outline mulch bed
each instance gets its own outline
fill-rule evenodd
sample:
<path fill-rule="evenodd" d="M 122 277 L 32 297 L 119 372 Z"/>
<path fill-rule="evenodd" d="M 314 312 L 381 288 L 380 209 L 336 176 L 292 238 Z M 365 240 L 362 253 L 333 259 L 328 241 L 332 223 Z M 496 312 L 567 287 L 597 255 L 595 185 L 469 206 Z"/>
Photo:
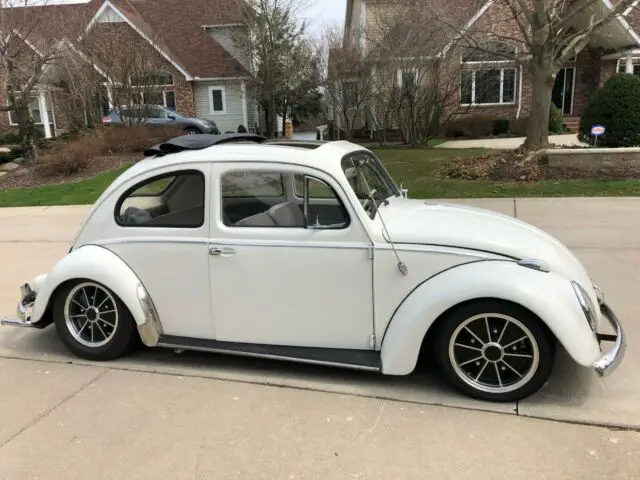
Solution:
<path fill-rule="evenodd" d="M 96 176 L 96 175 L 128 165 L 136 163 L 143 158 L 142 154 L 136 153 L 134 154 L 122 154 L 107 156 L 93 157 L 86 168 L 72 175 L 66 175 L 46 176 L 38 175 L 33 167 L 22 166 L 0 177 L 0 190 L 4 190 L 20 188 L 30 188 L 71 183 Z M 41 155 L 40 162 L 47 162 L 47 155 Z"/>
<path fill-rule="evenodd" d="M 438 173 L 442 177 L 449 179 L 476 180 L 488 180 L 508 182 L 533 182 L 541 180 L 609 180 L 632 179 L 640 178 L 640 168 L 602 168 L 596 171 L 586 171 L 578 169 L 549 167 L 547 156 L 544 151 L 528 152 L 522 149 L 493 152 L 480 156 L 461 157 L 445 162 Z"/>

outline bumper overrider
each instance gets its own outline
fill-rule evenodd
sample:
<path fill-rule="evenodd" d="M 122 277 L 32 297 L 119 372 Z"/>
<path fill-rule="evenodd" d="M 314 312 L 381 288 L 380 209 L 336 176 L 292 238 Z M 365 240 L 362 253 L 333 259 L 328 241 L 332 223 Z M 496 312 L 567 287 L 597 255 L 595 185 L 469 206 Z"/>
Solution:
<path fill-rule="evenodd" d="M 600 377 L 606 376 L 616 369 L 623 359 L 626 351 L 626 338 L 621 323 L 609 305 L 605 302 L 603 293 L 597 286 L 593 286 L 598 303 L 597 307 L 590 301 L 586 292 L 575 282 L 571 283 L 587 320 L 592 329 L 599 344 L 602 342 L 613 342 L 613 346 L 607 351 L 596 361 L 591 366 Z M 599 309 L 601 318 L 607 321 L 614 331 L 614 334 L 605 334 L 597 332 L 598 323 L 595 308 Z"/>
<path fill-rule="evenodd" d="M 593 368 L 598 375 L 602 377 L 611 373 L 623 360 L 626 350 L 626 338 L 620 322 L 615 314 L 603 299 L 599 305 L 602 316 L 614 328 L 615 334 L 606 334 L 596 333 L 596 337 L 600 341 L 614 342 L 612 348 L 602 355 L 603 356 L 593 364 Z"/>
<path fill-rule="evenodd" d="M 20 287 L 21 299 L 17 306 L 16 313 L 17 318 L 4 318 L 0 319 L 0 324 L 4 325 L 20 327 L 24 327 L 39 328 L 39 325 L 31 323 L 31 315 L 33 306 L 37 295 L 35 291 L 31 288 L 29 284 L 25 284 Z"/>

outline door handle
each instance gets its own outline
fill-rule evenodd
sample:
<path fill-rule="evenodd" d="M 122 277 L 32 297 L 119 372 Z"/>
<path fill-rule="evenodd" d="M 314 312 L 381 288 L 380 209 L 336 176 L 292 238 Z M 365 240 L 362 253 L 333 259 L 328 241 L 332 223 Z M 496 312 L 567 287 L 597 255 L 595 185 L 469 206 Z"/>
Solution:
<path fill-rule="evenodd" d="M 232 248 L 230 247 L 214 246 L 209 246 L 209 253 L 210 255 L 214 255 L 226 257 L 235 255 L 236 251 Z"/>

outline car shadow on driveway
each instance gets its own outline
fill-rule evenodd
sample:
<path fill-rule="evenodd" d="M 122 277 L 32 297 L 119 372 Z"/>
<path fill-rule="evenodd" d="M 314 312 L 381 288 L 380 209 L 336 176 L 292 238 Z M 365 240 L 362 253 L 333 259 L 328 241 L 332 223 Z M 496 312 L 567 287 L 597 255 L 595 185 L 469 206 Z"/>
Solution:
<path fill-rule="evenodd" d="M 451 389 L 440 377 L 429 355 L 422 355 L 415 371 L 407 376 L 393 377 L 373 373 L 274 360 L 218 354 L 186 351 L 178 354 L 168 349 L 142 347 L 127 357 L 109 362 L 92 362 L 81 359 L 69 353 L 57 338 L 54 328 L 50 326 L 43 330 L 14 329 L 4 331 L 0 338 L 0 356 L 32 360 L 97 366 L 109 369 L 133 370 L 150 373 L 207 378 L 227 381 L 260 384 L 276 387 L 295 388 L 429 405 L 437 405 L 513 414 L 517 413 L 516 403 L 493 403 L 474 400 Z M 575 404 L 576 399 L 588 395 L 593 377 L 588 370 L 577 367 L 565 352 L 560 348 L 555 369 L 550 380 L 543 390 L 527 401 L 535 403 L 546 403 L 550 401 L 561 404 Z"/>

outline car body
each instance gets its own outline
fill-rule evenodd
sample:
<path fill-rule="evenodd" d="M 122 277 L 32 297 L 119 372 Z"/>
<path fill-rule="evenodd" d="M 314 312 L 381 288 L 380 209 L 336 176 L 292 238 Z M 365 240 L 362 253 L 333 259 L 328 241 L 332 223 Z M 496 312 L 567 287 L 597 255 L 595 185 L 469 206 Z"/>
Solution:
<path fill-rule="evenodd" d="M 183 116 L 172 110 L 162 105 L 138 105 L 134 106 L 128 106 L 116 107 L 103 117 L 103 122 L 105 125 L 120 126 L 126 124 L 165 125 L 178 125 L 182 127 L 186 134 L 220 134 L 219 130 L 215 122 L 211 120 L 187 117 Z"/>
<path fill-rule="evenodd" d="M 414 370 L 421 350 L 430 350 L 449 381 L 469 396 L 492 401 L 514 401 L 530 395 L 543 386 L 552 370 L 556 343 L 560 343 L 577 363 L 605 376 L 622 361 L 626 344 L 621 324 L 577 258 L 559 240 L 520 220 L 487 210 L 409 198 L 371 151 L 347 141 L 323 142 L 270 141 L 252 134 L 182 136 L 147 150 L 147 157 L 120 175 L 97 200 L 66 255 L 46 274 L 23 286 L 16 319 L 4 319 L 5 324 L 43 328 L 53 322 L 61 339 L 73 353 L 92 360 L 106 360 L 126 354 L 140 338 L 146 346 L 219 352 L 368 370 L 388 375 L 408 375 Z M 614 336 L 598 333 L 603 322 L 613 326 Z M 614 342 L 609 351 L 600 350 L 601 340 Z"/>

